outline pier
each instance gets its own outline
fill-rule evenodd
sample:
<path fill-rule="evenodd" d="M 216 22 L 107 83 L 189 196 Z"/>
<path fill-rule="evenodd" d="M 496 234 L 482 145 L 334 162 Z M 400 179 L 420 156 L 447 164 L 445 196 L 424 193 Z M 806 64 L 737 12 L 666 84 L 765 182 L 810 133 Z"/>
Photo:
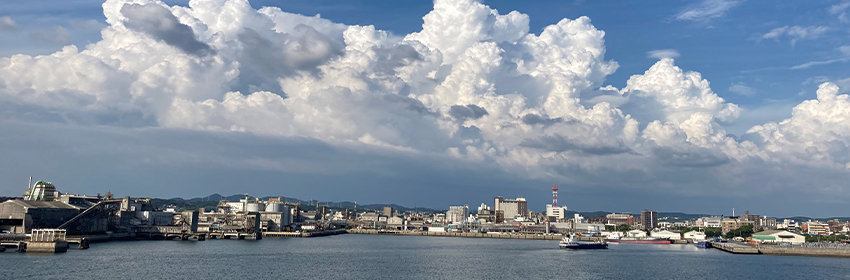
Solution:
<path fill-rule="evenodd" d="M 790 246 L 766 245 L 755 245 L 743 243 L 731 242 L 711 242 L 713 247 L 720 250 L 735 254 L 757 254 L 772 255 L 795 256 L 808 256 L 831 257 L 839 257 L 850 258 L 850 249 L 830 248 L 813 248 Z"/>
<path fill-rule="evenodd" d="M 731 253 L 736 254 L 760 254 L 759 249 L 755 246 L 748 244 L 732 242 L 711 242 L 713 248 L 714 248 Z"/>

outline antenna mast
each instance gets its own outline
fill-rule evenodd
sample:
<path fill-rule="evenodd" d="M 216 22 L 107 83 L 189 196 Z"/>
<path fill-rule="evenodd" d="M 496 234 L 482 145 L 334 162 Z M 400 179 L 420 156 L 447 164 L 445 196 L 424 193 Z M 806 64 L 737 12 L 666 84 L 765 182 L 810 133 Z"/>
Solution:
<path fill-rule="evenodd" d="M 553 207 L 558 207 L 558 185 L 554 185 L 552 188 L 553 200 Z"/>

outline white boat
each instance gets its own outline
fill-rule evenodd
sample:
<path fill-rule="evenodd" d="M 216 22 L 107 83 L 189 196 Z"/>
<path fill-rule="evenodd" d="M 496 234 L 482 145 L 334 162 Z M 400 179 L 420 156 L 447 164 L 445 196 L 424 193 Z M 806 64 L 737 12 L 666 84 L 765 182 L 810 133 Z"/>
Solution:
<path fill-rule="evenodd" d="M 579 241 L 575 235 L 565 235 L 559 243 L 559 247 L 562 249 L 608 249 L 608 244 L 603 241 L 592 242 L 594 241 Z"/>

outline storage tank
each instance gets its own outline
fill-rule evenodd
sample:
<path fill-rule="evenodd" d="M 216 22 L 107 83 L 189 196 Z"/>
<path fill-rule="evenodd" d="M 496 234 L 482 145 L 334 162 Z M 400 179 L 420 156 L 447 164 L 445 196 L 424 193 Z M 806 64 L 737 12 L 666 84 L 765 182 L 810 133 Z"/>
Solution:
<path fill-rule="evenodd" d="M 259 203 L 248 203 L 246 207 L 246 211 L 249 212 L 259 212 L 261 211 Z"/>
<path fill-rule="evenodd" d="M 283 212 L 284 207 L 282 206 L 285 206 L 279 203 L 271 203 L 267 205 L 265 211 L 268 212 L 272 212 L 279 213 Z"/>
<path fill-rule="evenodd" d="M 291 207 L 287 205 L 282 205 L 282 209 L 281 222 L 280 226 L 282 227 L 286 227 L 291 225 L 293 221 L 292 210 L 291 212 Z"/>

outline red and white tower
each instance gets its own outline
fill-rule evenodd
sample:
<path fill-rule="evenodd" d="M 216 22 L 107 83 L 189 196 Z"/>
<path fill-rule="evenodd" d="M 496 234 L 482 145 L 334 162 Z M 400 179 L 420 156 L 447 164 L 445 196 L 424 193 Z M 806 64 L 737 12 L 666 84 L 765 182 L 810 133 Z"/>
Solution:
<path fill-rule="evenodd" d="M 558 185 L 554 185 L 552 188 L 553 200 L 553 207 L 558 207 Z"/>

